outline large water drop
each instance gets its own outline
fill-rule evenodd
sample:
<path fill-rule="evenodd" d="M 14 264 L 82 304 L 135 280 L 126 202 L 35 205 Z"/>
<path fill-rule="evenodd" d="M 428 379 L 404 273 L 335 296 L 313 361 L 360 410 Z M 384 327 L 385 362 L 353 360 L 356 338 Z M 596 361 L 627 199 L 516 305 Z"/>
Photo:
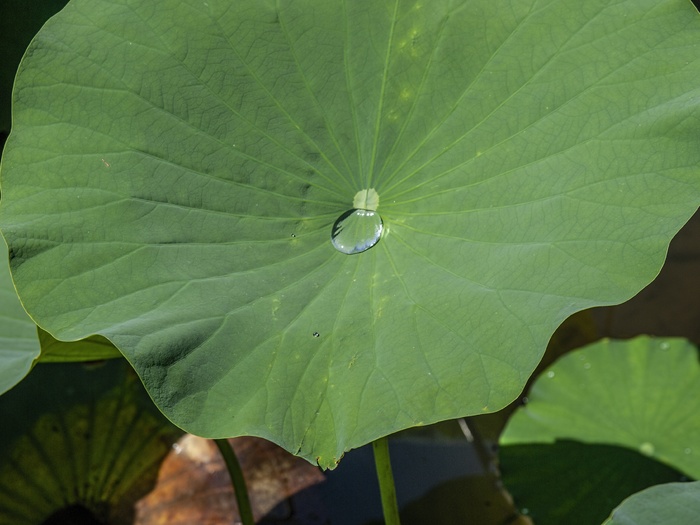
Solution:
<path fill-rule="evenodd" d="M 346 212 L 337 219 L 333 226 L 331 234 L 331 241 L 334 247 L 342 253 L 349 255 L 361 253 L 375 246 L 380 239 L 383 229 L 383 223 L 381 217 L 376 211 L 364 209 L 356 209 L 352 208 Z"/>

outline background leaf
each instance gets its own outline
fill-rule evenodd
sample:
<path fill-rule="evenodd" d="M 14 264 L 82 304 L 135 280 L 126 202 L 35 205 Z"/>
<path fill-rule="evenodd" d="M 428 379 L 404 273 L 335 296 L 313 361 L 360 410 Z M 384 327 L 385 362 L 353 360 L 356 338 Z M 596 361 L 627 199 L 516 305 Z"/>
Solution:
<path fill-rule="evenodd" d="M 41 354 L 39 357 L 39 362 L 50 363 L 96 361 L 123 357 L 120 353 L 106 338 L 99 336 L 92 336 L 82 340 L 70 342 L 61 341 L 57 340 L 40 328 L 37 328 L 41 349 Z"/>
<path fill-rule="evenodd" d="M 573 439 L 581 442 L 624 446 L 670 465 L 695 478 L 700 477 L 700 402 L 700 366 L 696 347 L 682 339 L 660 339 L 638 337 L 629 341 L 602 341 L 564 356 L 538 378 L 528 395 L 528 404 L 517 411 L 510 420 L 501 438 L 501 446 L 523 443 L 551 443 L 558 439 Z"/>
<path fill-rule="evenodd" d="M 672 523 L 676 525 L 694 525 L 697 521 L 697 517 L 700 512 L 700 482 L 692 483 L 670 483 L 649 488 L 629 498 L 619 507 L 614 511 L 610 519 L 605 521 L 604 525 L 652 525 L 660 523 Z"/>
<path fill-rule="evenodd" d="M 509 421 L 501 438 L 500 460 L 504 482 L 519 506 L 528 508 L 537 523 L 560 523 L 574 521 L 583 524 L 599 524 L 622 499 L 647 486 L 680 479 L 681 474 L 694 478 L 700 477 L 700 370 L 696 348 L 685 340 L 639 337 L 629 341 L 602 341 L 565 355 L 538 377 L 528 395 L 528 403 L 516 411 Z"/>
<path fill-rule="evenodd" d="M 421 0 L 260 2 L 223 0 L 153 3 L 136 0 L 75 1 L 44 27 L 24 61 L 15 88 L 15 125 L 2 166 L 2 223 L 19 292 L 35 319 L 57 338 L 75 340 L 99 333 L 115 343 L 133 364 L 160 408 L 179 425 L 202 436 L 260 435 L 324 466 L 333 466 L 345 451 L 402 428 L 501 408 L 519 393 L 557 325 L 573 311 L 628 299 L 657 274 L 670 239 L 700 203 L 698 119 L 700 21 L 690 4 L 679 0 L 628 2 L 433 2 L 428 9 Z M 349 257 L 335 250 L 329 238 L 334 221 L 352 207 L 357 192 L 373 188 L 385 231 L 376 247 Z"/>
<path fill-rule="evenodd" d="M 7 264 L 0 264 L 0 395 L 11 388 L 27 374 L 40 353 L 40 348 L 35 325 L 24 310 L 16 294 Z M 0 240 L 0 251 L 7 246 Z"/>
<path fill-rule="evenodd" d="M 26 380 L 0 398 L 0 419 L 3 423 L 3 431 L 0 435 L 0 522 L 21 525 L 35 525 L 39 523 L 80 523 L 76 516 L 93 516 L 84 523 L 132 524 L 135 513 L 134 503 L 153 487 L 161 461 L 181 432 L 170 424 L 153 406 L 136 376 L 124 360 L 117 360 L 90 367 L 74 364 L 41 365 L 35 368 Z"/>

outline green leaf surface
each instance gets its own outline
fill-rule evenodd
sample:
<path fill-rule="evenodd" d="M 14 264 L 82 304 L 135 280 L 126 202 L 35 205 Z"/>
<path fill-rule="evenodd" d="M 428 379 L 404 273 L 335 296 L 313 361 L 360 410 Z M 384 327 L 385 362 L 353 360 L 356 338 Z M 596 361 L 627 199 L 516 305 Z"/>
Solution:
<path fill-rule="evenodd" d="M 684 339 L 656 339 L 643 336 L 627 341 L 602 341 L 566 355 L 549 368 L 537 379 L 528 395 L 528 403 L 513 414 L 500 440 L 502 446 L 533 443 L 553 443 L 557 440 L 566 439 L 592 444 L 618 445 L 633 450 L 671 466 L 693 478 L 700 478 L 700 368 L 697 349 Z"/>
<path fill-rule="evenodd" d="M 609 520 L 604 521 L 604 525 L 655 525 L 665 523 L 676 525 L 696 525 L 700 514 L 700 481 L 692 483 L 670 483 L 649 488 L 625 500 L 613 513 Z"/>
<path fill-rule="evenodd" d="M 519 393 L 559 322 L 578 309 L 626 300 L 657 275 L 669 241 L 700 203 L 699 136 L 700 18 L 687 1 L 544 1 L 374 0 L 224 1 L 73 0 L 37 37 L 23 63 L 15 86 L 14 125 L 2 166 L 3 201 L 0 220 L 11 249 L 11 264 L 21 297 L 36 321 L 57 338 L 75 340 L 98 333 L 115 343 L 133 364 L 159 407 L 178 425 L 203 436 L 260 435 L 324 466 L 333 466 L 345 451 L 402 428 L 501 408 Z M 384 226 L 378 244 L 364 252 L 346 256 L 332 246 L 330 236 L 335 221 L 358 202 L 370 195 Z"/>

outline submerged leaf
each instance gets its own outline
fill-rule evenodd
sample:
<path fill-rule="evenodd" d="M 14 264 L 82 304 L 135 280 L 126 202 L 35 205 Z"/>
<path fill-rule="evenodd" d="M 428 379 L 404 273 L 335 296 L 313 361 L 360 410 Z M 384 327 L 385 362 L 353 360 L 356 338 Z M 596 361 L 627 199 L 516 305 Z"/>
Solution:
<path fill-rule="evenodd" d="M 0 418 L 4 424 L 0 439 L 0 523 L 11 523 L 15 525 L 34 525 L 54 519 L 53 523 L 75 523 L 75 516 L 92 516 L 92 522 L 127 525 L 133 522 L 136 501 L 149 491 L 155 483 L 160 463 L 181 432 L 170 424 L 155 410 L 134 373 L 124 361 L 120 360 L 90 367 L 74 364 L 38 365 L 23 383 L 0 398 Z"/>

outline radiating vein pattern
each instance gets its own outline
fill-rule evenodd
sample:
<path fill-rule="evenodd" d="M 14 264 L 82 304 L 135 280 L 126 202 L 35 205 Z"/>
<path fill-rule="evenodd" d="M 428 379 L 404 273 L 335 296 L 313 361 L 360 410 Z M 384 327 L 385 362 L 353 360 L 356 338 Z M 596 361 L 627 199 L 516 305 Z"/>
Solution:
<path fill-rule="evenodd" d="M 669 240 L 699 205 L 699 19 L 682 0 L 519 0 L 294 0 L 73 0 L 37 37 L 20 69 L 14 94 L 14 129 L 3 158 L 0 226 L 9 243 L 10 263 L 22 302 L 40 325 L 56 336 L 76 339 L 99 333 L 116 344 L 133 365 L 159 407 L 180 426 L 203 436 L 261 435 L 325 467 L 334 466 L 345 451 L 402 428 L 501 408 L 519 394 L 557 325 L 572 312 L 595 305 L 617 303 L 633 295 L 659 271 Z"/>

